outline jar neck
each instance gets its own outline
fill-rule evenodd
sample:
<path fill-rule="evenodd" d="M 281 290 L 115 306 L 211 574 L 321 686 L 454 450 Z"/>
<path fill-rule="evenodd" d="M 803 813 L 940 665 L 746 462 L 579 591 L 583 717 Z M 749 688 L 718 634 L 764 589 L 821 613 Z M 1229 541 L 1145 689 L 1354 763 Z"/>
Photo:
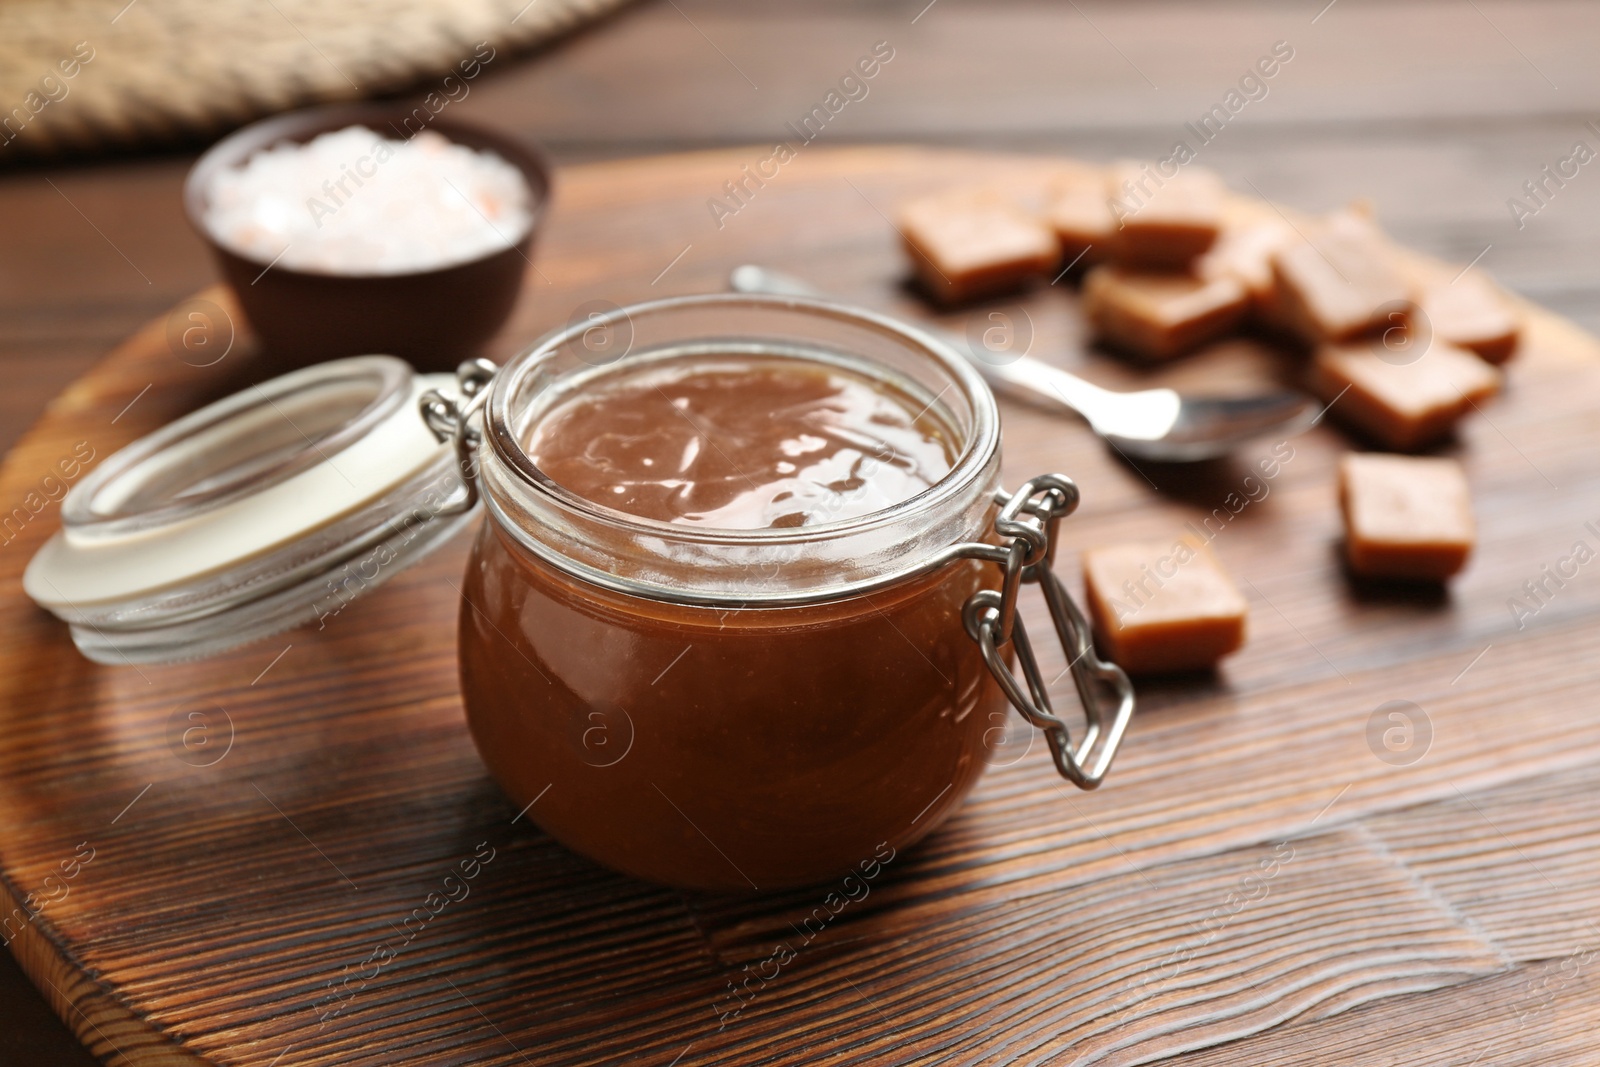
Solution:
<path fill-rule="evenodd" d="M 667 602 L 748 607 L 811 603 L 858 595 L 936 568 L 951 559 L 951 546 L 981 538 L 991 515 L 999 477 L 998 417 L 991 393 L 964 360 L 935 341 L 888 319 L 816 301 L 744 296 L 687 297 L 623 309 L 552 336 L 506 365 L 492 387 L 479 459 L 479 479 L 490 518 L 528 552 L 589 584 Z M 848 361 L 924 398 L 951 432 L 956 453 L 950 471 L 927 489 L 890 507 L 845 520 L 754 530 L 710 529 L 643 519 L 584 500 L 543 475 L 524 449 L 529 425 L 562 386 L 595 375 L 598 362 L 585 347 L 603 329 L 628 330 L 624 359 L 654 359 L 677 350 L 779 350 L 791 358 L 813 358 L 822 363 Z"/>

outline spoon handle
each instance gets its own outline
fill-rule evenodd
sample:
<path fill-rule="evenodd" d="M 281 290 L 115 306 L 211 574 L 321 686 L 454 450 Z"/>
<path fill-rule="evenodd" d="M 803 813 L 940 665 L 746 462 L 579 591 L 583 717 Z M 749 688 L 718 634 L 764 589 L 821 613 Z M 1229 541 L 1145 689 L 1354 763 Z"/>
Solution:
<path fill-rule="evenodd" d="M 1107 400 L 1114 400 L 1115 394 L 1074 375 L 1027 356 L 985 356 L 977 354 L 966 339 L 954 333 L 933 327 L 923 327 L 925 331 L 967 358 L 996 392 L 1018 399 L 1058 409 L 1063 407 L 1093 422 L 1095 411 L 1103 410 Z M 729 284 L 734 291 L 819 299 L 832 298 L 800 278 L 756 265 L 743 265 L 733 271 Z"/>

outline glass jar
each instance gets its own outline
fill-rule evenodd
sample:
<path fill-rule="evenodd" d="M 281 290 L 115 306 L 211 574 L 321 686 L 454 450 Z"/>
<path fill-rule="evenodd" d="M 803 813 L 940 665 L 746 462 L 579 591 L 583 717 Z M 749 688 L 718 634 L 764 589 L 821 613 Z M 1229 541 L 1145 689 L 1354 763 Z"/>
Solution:
<path fill-rule="evenodd" d="M 569 847 L 611 867 L 654 881 L 708 890 L 768 889 L 823 880 L 925 836 L 957 808 L 984 768 L 986 735 L 1013 704 L 1048 731 L 1062 771 L 1087 786 L 1098 783 L 1132 708 L 1125 676 L 1094 658 L 1081 617 L 1048 571 L 1055 522 L 1077 502 L 1071 482 L 1053 475 L 1011 498 L 999 490 L 999 426 L 994 399 L 968 364 L 929 338 L 883 317 L 813 301 L 747 295 L 670 299 L 598 316 L 549 337 L 507 365 L 486 390 L 466 380 L 483 423 L 441 396 L 430 413 L 435 426 L 455 429 L 487 508 L 462 589 L 459 648 L 463 698 L 471 730 L 488 768 L 528 817 Z M 927 489 L 893 506 L 868 514 L 779 529 L 717 530 L 644 519 L 585 500 L 547 477 L 524 450 L 531 427 L 553 403 L 629 362 L 712 359 L 732 352 L 842 365 L 920 401 L 956 447 L 950 472 Z M 1050 708 L 1014 608 L 1022 581 L 1043 582 L 1090 710 L 1090 731 L 1075 755 Z M 1096 685 L 1119 689 L 1117 712 L 1103 717 Z M 1025 693 L 1009 667 L 1014 646 L 1029 682 Z M 1098 743 L 1090 767 L 1079 759 Z"/>

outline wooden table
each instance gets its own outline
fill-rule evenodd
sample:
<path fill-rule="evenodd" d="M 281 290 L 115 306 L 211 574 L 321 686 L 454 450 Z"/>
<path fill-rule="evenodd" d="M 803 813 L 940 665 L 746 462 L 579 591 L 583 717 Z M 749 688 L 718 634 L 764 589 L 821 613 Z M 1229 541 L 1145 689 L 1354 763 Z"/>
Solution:
<path fill-rule="evenodd" d="M 1310 209 L 1370 196 L 1390 229 L 1411 244 L 1462 262 L 1476 258 L 1513 288 L 1593 329 L 1600 326 L 1600 270 L 1591 253 L 1600 223 L 1600 181 L 1583 168 L 1518 228 L 1506 201 L 1581 140 L 1600 145 L 1586 121 L 1600 116 L 1600 77 L 1586 56 L 1600 17 L 1579 5 L 1358 4 L 1263 6 L 967 4 L 941 0 L 936 4 L 654 4 L 632 11 L 477 89 L 463 108 L 543 140 L 563 162 L 770 139 L 814 105 L 856 58 L 881 39 L 893 43 L 897 58 L 824 135 L 831 142 L 917 140 L 1107 157 L 1163 152 L 1185 123 L 1204 114 L 1275 41 L 1290 41 L 1296 56 L 1204 151 L 1204 160 L 1239 186 Z M 1482 976 L 1342 1011 L 1336 1000 L 1227 1048 L 1193 1054 L 1196 1062 L 1484 1062 L 1587 1063 L 1600 1045 L 1592 1032 L 1595 809 L 1592 771 L 1576 757 L 1560 774 L 1480 790 L 1467 781 L 1458 796 L 1353 822 L 1351 854 L 1319 856 L 1330 869 L 1388 855 L 1411 884 L 1404 900 L 1428 899 L 1480 954 L 1460 972 Z M 210 280 L 210 266 L 182 223 L 176 195 L 188 158 L 163 157 L 11 173 L 0 180 L 1 336 L 12 386 L 0 394 L 0 434 L 8 444 L 53 393 L 133 329 Z M 0 992 L 0 1053 L 24 1063 L 87 1062 L 7 960 Z M 1150 885 L 1226 889 L 1231 873 L 1139 867 L 1082 894 L 1085 922 L 1121 923 Z M 1571 661 L 1528 665 L 1531 671 L 1574 671 L 1584 654 L 1578 642 Z M 1571 715 L 1584 716 L 1595 690 L 1571 689 Z M 1254 951 L 1270 952 L 1275 930 L 1264 923 Z M 1551 531 L 1541 544 L 1564 551 L 1566 531 Z M 1388 868 L 1373 871 L 1376 886 L 1393 888 Z M 1501 735 L 1487 733 L 1476 742 L 1492 753 Z M 1505 686 L 1518 685 L 1518 671 L 1501 666 Z M 1530 577 L 1546 559 L 1535 551 L 1527 559 Z"/>

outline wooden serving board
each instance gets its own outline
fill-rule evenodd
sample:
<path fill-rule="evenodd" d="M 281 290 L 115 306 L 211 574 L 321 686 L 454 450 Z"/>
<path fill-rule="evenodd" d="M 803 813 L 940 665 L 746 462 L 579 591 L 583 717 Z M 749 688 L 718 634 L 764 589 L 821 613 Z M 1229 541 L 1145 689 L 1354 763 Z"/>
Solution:
<path fill-rule="evenodd" d="M 191 323 L 188 306 L 142 330 L 64 394 L 0 468 L 0 502 L 11 517 L 0 553 L 0 873 L 10 948 L 79 1038 L 110 1063 L 224 1065 L 1142 1063 L 1173 1056 L 1192 1063 L 1593 1063 L 1598 1049 L 1593 915 L 1600 900 L 1600 661 L 1593 656 L 1600 564 L 1561 564 L 1579 542 L 1600 547 L 1600 344 L 1539 311 L 1504 395 L 1465 425 L 1456 446 L 1474 487 L 1482 547 L 1448 593 L 1394 593 L 1352 584 L 1339 566 L 1333 464 L 1351 442 L 1328 425 L 1296 439 L 1264 496 L 1243 481 L 1273 446 L 1201 469 L 1137 468 L 1115 458 L 1073 421 L 1003 402 L 1007 481 L 1057 469 L 1078 479 L 1085 503 L 1066 528 L 1069 545 L 1173 539 L 1241 491 L 1258 497 L 1229 517 L 1212 544 L 1251 599 L 1250 644 L 1215 675 L 1141 685 L 1141 711 L 1102 791 L 1074 792 L 1020 727 L 959 815 L 844 904 L 836 886 L 754 899 L 692 897 L 627 880 L 573 856 L 534 829 L 488 780 L 463 725 L 455 671 L 455 615 L 466 537 L 326 621 L 206 662 L 161 667 L 97 667 L 76 654 L 63 627 L 25 601 L 18 576 L 54 526 L 66 458 L 98 457 L 263 373 L 242 335 L 224 360 L 200 369 L 177 359 L 169 337 Z M 791 269 L 849 298 L 923 319 L 887 215 L 906 194 L 982 177 L 1039 178 L 1044 162 L 921 150 L 807 148 L 719 226 L 707 203 L 769 148 L 602 164 L 566 169 L 524 302 L 494 355 L 503 355 L 587 305 L 714 289 L 744 260 Z M 1253 343 L 1233 342 L 1154 374 L 1080 351 L 1074 294 L 1052 285 L 1021 300 L 944 318 L 958 329 L 997 310 L 1032 323 L 1034 352 L 1115 386 L 1167 381 L 1216 388 L 1295 370 Z M 1507 603 L 1547 565 L 1569 572 L 1520 630 Z M 1414 744 L 1397 754 L 1383 746 L 1388 701 L 1410 701 Z"/>

